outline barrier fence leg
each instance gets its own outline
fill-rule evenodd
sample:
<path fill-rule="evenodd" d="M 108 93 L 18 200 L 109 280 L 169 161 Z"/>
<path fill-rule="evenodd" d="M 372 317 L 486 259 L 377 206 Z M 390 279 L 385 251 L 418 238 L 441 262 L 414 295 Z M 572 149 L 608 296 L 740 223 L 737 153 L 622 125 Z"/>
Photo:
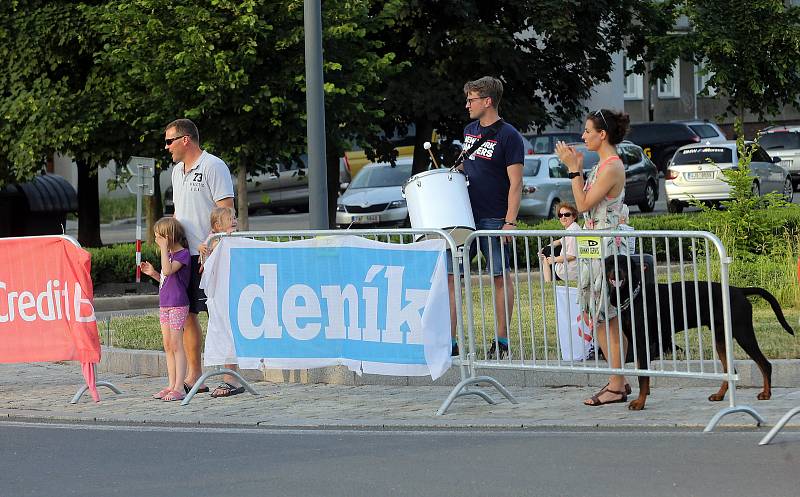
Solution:
<path fill-rule="evenodd" d="M 800 413 L 800 406 L 799 406 L 792 409 L 783 416 L 775 426 L 771 429 L 767 435 L 765 435 L 759 443 L 759 445 L 765 445 L 769 444 L 780 431 L 781 431 L 791 418 Z"/>
<path fill-rule="evenodd" d="M 197 392 L 199 388 L 208 378 L 228 374 L 234 376 L 241 384 L 245 389 L 247 391 L 253 395 L 258 395 L 258 394 L 247 381 L 243 378 L 239 372 L 226 368 L 217 367 L 215 370 L 203 373 L 182 401 L 181 406 L 188 405 L 191 400 Z"/>
<path fill-rule="evenodd" d="M 482 390 L 473 390 L 468 387 L 475 386 L 480 383 L 489 383 L 497 389 L 507 400 L 513 404 L 519 404 L 515 398 L 505 387 L 492 377 L 486 376 L 474 376 L 464 379 L 455 386 L 436 413 L 436 415 L 444 415 L 456 398 L 469 395 L 475 395 L 481 397 L 488 403 L 492 405 L 498 403 Z"/>
<path fill-rule="evenodd" d="M 741 406 L 730 407 L 720 410 L 709 422 L 704 430 L 705 434 L 714 430 L 724 416 L 731 414 L 740 412 L 748 414 L 756 420 L 756 425 L 760 426 L 765 423 L 765 421 L 756 410 L 749 406 L 739 405 Z"/>
<path fill-rule="evenodd" d="M 103 381 L 96 381 L 95 384 L 98 388 L 102 386 L 108 388 L 116 394 L 121 394 L 122 392 L 116 386 L 109 382 Z M 88 386 L 85 385 L 78 389 L 78 390 L 71 400 L 69 404 L 75 404 L 79 401 L 83 394 L 88 391 Z"/>
<path fill-rule="evenodd" d="M 729 406 L 719 411 L 708 423 L 702 433 L 708 433 L 712 432 L 723 418 L 729 414 L 733 414 L 738 412 L 742 412 L 751 416 L 756 420 L 756 426 L 760 426 L 766 422 L 756 410 L 749 406 L 736 406 L 736 382 L 735 371 L 733 368 L 733 360 L 730 344 L 728 350 L 729 357 L 728 364 L 732 375 L 728 381 L 729 401 Z"/>

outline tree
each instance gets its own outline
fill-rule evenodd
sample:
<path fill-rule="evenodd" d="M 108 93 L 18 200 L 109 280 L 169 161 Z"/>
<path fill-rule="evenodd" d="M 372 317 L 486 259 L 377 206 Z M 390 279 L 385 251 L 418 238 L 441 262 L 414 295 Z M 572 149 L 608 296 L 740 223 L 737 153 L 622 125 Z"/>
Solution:
<path fill-rule="evenodd" d="M 675 59 L 679 57 L 685 60 L 704 65 L 710 77 L 703 90 L 707 95 L 710 88 L 716 89 L 717 94 L 729 102 L 724 115 L 738 115 L 741 120 L 747 110 L 762 119 L 767 115 L 777 115 L 786 104 L 798 107 L 800 92 L 800 8 L 786 5 L 782 0 L 754 0 L 745 2 L 730 0 L 673 0 L 662 5 L 663 11 L 670 16 L 673 23 L 682 15 L 688 19 L 690 26 L 687 32 L 672 32 L 649 37 L 648 44 L 652 49 L 647 58 L 655 62 L 657 71 L 653 76 L 660 77 L 668 73 Z"/>
<path fill-rule="evenodd" d="M 387 118 L 381 124 L 389 135 L 396 129 L 404 134 L 412 124 L 417 129 L 413 172 L 424 170 L 428 160 L 421 144 L 429 139 L 434 129 L 446 137 L 460 139 L 468 117 L 463 104 L 463 83 L 486 75 L 498 76 L 504 83 L 504 96 L 501 105 L 501 114 L 507 121 L 525 131 L 530 125 L 540 129 L 550 124 L 563 125 L 585 113 L 583 101 L 589 97 L 594 86 L 609 80 L 613 54 L 626 46 L 639 47 L 652 17 L 656 12 L 650 2 L 627 0 L 600 2 L 505 0 L 487 3 L 476 0 L 446 0 L 435 2 L 419 0 L 390 0 L 375 13 L 391 27 L 382 33 L 386 50 L 397 54 L 397 64 L 404 64 L 402 73 L 390 79 L 385 88 Z"/>
<path fill-rule="evenodd" d="M 118 118 L 108 75 L 100 70 L 93 62 L 93 53 L 99 48 L 96 38 L 91 37 L 90 20 L 83 13 L 84 2 L 34 0 L 27 2 L 8 2 L 0 6 L 0 54 L 6 66 L 0 74 L 0 156 L 10 167 L 6 179 L 25 182 L 41 170 L 46 157 L 55 152 L 62 152 L 73 157 L 78 165 L 79 227 L 79 242 L 85 246 L 101 246 L 97 168 L 112 159 L 121 162 L 136 145 L 133 129 Z"/>
<path fill-rule="evenodd" d="M 176 117 L 187 117 L 198 123 L 204 147 L 224 158 L 240 178 L 262 172 L 275 162 L 296 160 L 304 152 L 306 137 L 303 2 L 299 0 L 258 1 L 180 0 L 165 2 L 154 0 L 120 1 L 96 8 L 100 32 L 107 44 L 99 57 L 112 70 L 126 68 L 118 89 L 128 103 L 126 114 L 135 127 L 160 132 L 165 124 Z M 375 127 L 373 117 L 381 117 L 376 97 L 370 97 L 370 87 L 390 64 L 391 55 L 377 56 L 370 48 L 374 43 L 365 38 L 373 23 L 368 16 L 368 1 L 362 0 L 327 4 L 324 13 L 326 59 L 325 63 L 328 151 L 331 158 L 328 162 L 329 184 L 335 198 L 338 180 L 338 159 L 348 138 Z M 239 180 L 238 196 L 240 204 L 246 204 L 246 185 Z M 239 215 L 246 218 L 246 209 L 239 208 Z M 328 214 L 335 212 L 335 201 Z"/>

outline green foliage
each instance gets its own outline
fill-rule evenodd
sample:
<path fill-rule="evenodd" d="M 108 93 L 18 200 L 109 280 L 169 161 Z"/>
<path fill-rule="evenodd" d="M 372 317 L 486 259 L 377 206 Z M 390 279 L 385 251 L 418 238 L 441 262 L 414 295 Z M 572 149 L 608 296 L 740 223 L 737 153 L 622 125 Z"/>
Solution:
<path fill-rule="evenodd" d="M 697 64 L 704 63 L 710 78 L 703 92 L 708 95 L 708 88 L 715 88 L 718 95 L 729 100 L 725 114 L 743 116 L 746 110 L 762 118 L 766 115 L 778 115 L 786 104 L 797 106 L 800 93 L 800 69 L 797 62 L 800 58 L 800 8 L 779 0 L 672 0 L 661 4 L 659 8 L 666 17 L 671 17 L 673 26 L 681 15 L 688 19 L 691 28 L 684 32 L 672 30 L 667 34 L 655 32 L 647 41 L 648 50 L 644 58 L 656 61 L 652 77 L 662 77 L 671 71 L 671 67 L 677 57 Z"/>
<path fill-rule="evenodd" d="M 103 65 L 124 75 L 116 89 L 126 96 L 128 117 L 140 128 L 160 133 L 167 122 L 177 116 L 189 117 L 198 124 L 204 145 L 227 160 L 235 168 L 244 165 L 254 173 L 264 168 L 264 159 L 290 161 L 305 150 L 305 70 L 303 12 L 302 3 L 294 0 L 271 2 L 254 1 L 180 0 L 165 3 L 155 0 L 120 1 L 107 3 L 91 11 L 98 21 L 97 32 L 106 43 L 98 57 Z M 372 88 L 391 65 L 392 54 L 377 55 L 373 48 L 378 44 L 367 37 L 379 27 L 368 15 L 369 2 L 357 0 L 351 2 L 326 4 L 323 14 L 325 61 L 326 122 L 336 144 L 341 138 L 357 132 L 383 114 Z M 165 22 L 165 19 L 181 19 L 177 22 Z"/>
<path fill-rule="evenodd" d="M 620 0 L 603 2 L 504 0 L 488 3 L 477 0 L 449 0 L 433 2 L 421 0 L 392 0 L 375 4 L 376 14 L 389 26 L 379 35 L 387 52 L 394 52 L 403 72 L 385 81 L 386 118 L 380 123 L 390 136 L 396 129 L 403 134 L 411 124 L 415 126 L 418 145 L 429 138 L 433 129 L 446 138 L 462 140 L 463 128 L 468 118 L 464 108 L 463 84 L 488 74 L 501 78 L 504 83 L 504 93 L 500 108 L 501 114 L 507 121 L 523 130 L 533 126 L 541 129 L 551 124 L 561 125 L 584 116 L 584 101 L 590 97 L 592 86 L 609 81 L 609 72 L 613 65 L 612 55 L 627 47 L 637 51 L 642 44 L 644 34 L 669 27 L 658 20 L 660 14 L 651 1 Z M 420 171 L 428 160 L 423 149 L 415 158 L 413 171 Z"/>
<path fill-rule="evenodd" d="M 132 218 L 136 216 L 136 196 L 127 196 L 125 197 L 100 197 L 100 215 L 101 223 L 109 223 L 116 220 Z"/>
<path fill-rule="evenodd" d="M 94 284 L 111 283 L 124 283 L 135 282 L 136 266 L 135 243 L 114 245 L 100 248 L 87 248 L 91 255 L 91 276 Z M 160 256 L 156 244 L 142 243 L 142 260 L 150 261 L 158 271 L 160 264 Z M 143 275 L 143 281 L 150 278 Z"/>
<path fill-rule="evenodd" d="M 738 164 L 734 167 L 722 170 L 724 176 L 723 180 L 730 186 L 730 199 L 722 202 L 722 209 L 718 210 L 699 202 L 693 203 L 712 218 L 717 228 L 715 232 L 722 241 L 731 256 L 751 261 L 756 255 L 768 253 L 775 236 L 774 227 L 763 213 L 788 206 L 788 204 L 780 194 L 773 192 L 760 196 L 756 190 L 750 166 L 754 152 L 757 150 L 757 142 L 745 142 L 741 121 L 737 118 L 735 125 L 738 137 L 737 142 Z"/>
<path fill-rule="evenodd" d="M 757 201 L 747 219 L 733 219 L 730 210 L 718 210 L 707 208 L 698 213 L 633 216 L 628 223 L 638 231 L 707 231 L 716 235 L 721 240 L 732 260 L 729 268 L 730 284 L 737 286 L 757 286 L 765 288 L 775 295 L 784 308 L 800 305 L 800 287 L 797 283 L 797 262 L 800 257 L 800 206 L 777 202 L 782 207 L 760 208 Z M 663 240 L 655 240 L 655 248 L 652 240 L 646 240 L 645 253 L 655 253 L 658 261 L 666 261 L 668 254 Z M 520 224 L 520 229 L 531 230 L 557 230 L 562 227 L 556 220 L 545 220 L 531 225 Z M 687 262 L 693 259 L 693 248 L 690 239 L 684 239 L 682 243 L 683 261 Z M 681 259 L 677 240 L 673 239 L 670 243 L 669 260 L 676 263 Z M 524 243 L 517 241 L 517 260 L 525 261 Z M 718 281 L 719 276 L 714 262 L 710 279 Z M 748 226 L 757 226 L 758 236 L 746 233 Z M 741 190 L 745 196 L 749 193 L 751 188 L 742 181 Z M 706 253 L 704 245 L 694 247 L 699 255 Z M 701 266 L 701 278 L 709 277 Z M 743 237 L 742 241 L 734 238 L 733 233 Z M 762 302 L 755 301 L 755 306 L 766 305 Z M 535 238 L 530 250 L 534 253 Z M 532 261 L 532 267 L 539 264 Z M 752 247 L 751 253 L 746 247 Z"/>

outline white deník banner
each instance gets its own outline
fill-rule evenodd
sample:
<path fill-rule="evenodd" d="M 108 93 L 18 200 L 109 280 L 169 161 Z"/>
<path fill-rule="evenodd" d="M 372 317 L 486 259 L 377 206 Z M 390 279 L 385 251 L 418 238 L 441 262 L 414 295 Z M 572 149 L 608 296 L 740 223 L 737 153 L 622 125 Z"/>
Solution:
<path fill-rule="evenodd" d="M 245 369 L 273 368 L 280 369 L 300 369 L 344 365 L 358 373 L 440 377 L 451 365 L 450 321 L 444 240 L 430 240 L 409 244 L 387 244 L 349 235 L 285 242 L 271 242 L 235 237 L 223 238 L 205 264 L 201 285 L 208 297 L 209 321 L 205 344 L 204 365 L 216 365 L 234 363 Z"/>

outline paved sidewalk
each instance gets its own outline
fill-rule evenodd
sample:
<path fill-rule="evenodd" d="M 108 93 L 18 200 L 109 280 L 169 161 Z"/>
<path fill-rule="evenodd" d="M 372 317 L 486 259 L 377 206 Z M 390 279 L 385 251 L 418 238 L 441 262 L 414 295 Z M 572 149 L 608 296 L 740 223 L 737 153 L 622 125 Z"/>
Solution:
<path fill-rule="evenodd" d="M 71 363 L 0 364 L 0 419 L 33 419 L 50 421 L 178 424 L 187 425 L 287 428 L 368 428 L 435 429 L 439 428 L 542 429 L 550 428 L 581 429 L 599 428 L 612 430 L 674 428 L 702 429 L 718 410 L 728 403 L 711 403 L 705 399 L 718 386 L 694 387 L 656 387 L 646 410 L 639 412 L 628 411 L 623 403 L 594 408 L 582 406 L 581 400 L 591 393 L 587 388 L 566 387 L 550 388 L 509 388 L 521 403 L 514 405 L 487 389 L 500 402 L 492 407 L 476 396 L 459 397 L 445 416 L 434 416 L 435 412 L 450 391 L 449 387 L 365 386 L 254 383 L 259 396 L 244 394 L 230 398 L 212 399 L 207 393 L 196 396 L 188 406 L 151 399 L 151 394 L 163 387 L 164 378 L 102 374 L 99 379 L 110 381 L 124 392 L 118 396 L 101 386 L 101 402 L 96 405 L 86 393 L 77 406 L 68 403 L 83 381 L 78 365 Z M 800 404 L 800 392 L 796 389 L 775 389 L 771 401 L 755 401 L 757 389 L 740 389 L 739 401 L 755 407 L 771 426 L 788 410 Z M 765 427 L 757 428 L 751 418 L 744 414 L 734 414 L 723 419 L 722 427 L 767 432 Z M 795 417 L 786 429 L 797 431 L 800 427 L 800 417 Z"/>

